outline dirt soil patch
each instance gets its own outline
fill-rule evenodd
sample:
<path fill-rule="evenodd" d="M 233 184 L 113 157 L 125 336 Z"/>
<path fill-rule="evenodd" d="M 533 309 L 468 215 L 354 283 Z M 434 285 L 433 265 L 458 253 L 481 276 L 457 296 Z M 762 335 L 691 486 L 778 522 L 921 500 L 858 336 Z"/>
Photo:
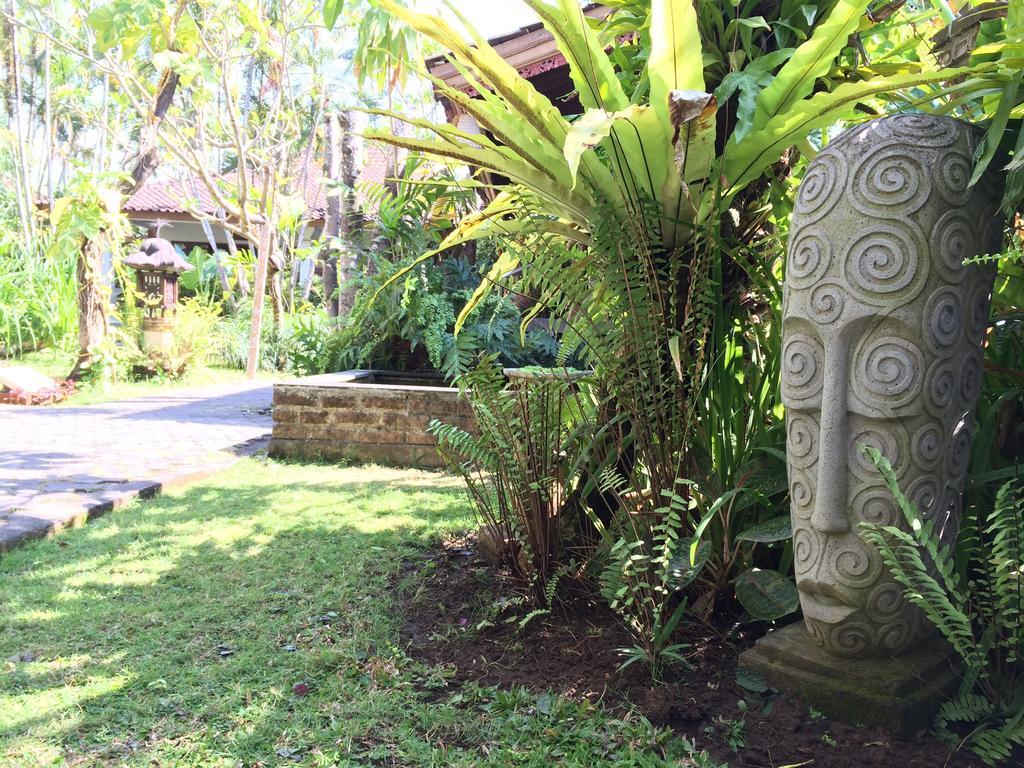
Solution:
<path fill-rule="evenodd" d="M 779 768 L 798 765 L 819 768 L 930 768 L 983 766 L 973 755 L 950 752 L 950 748 L 924 732 L 909 740 L 897 740 L 881 729 L 859 728 L 829 720 L 800 703 L 769 693 L 755 694 L 737 684 L 735 672 L 738 655 L 759 637 L 752 631 L 729 637 L 725 632 L 705 626 L 688 638 L 691 669 L 678 671 L 665 685 L 654 687 L 639 664 L 618 672 L 622 657 L 617 650 L 632 644 L 603 603 L 582 595 L 548 615 L 532 618 L 523 629 L 518 624 L 529 611 L 515 600 L 515 587 L 476 554 L 471 541 L 461 541 L 429 554 L 426 560 L 406 564 L 407 573 L 420 572 L 403 592 L 403 640 L 411 658 L 433 665 L 446 665 L 453 671 L 452 685 L 471 683 L 508 688 L 520 685 L 538 692 L 551 691 L 576 699 L 599 701 L 615 711 L 635 706 L 656 725 L 670 727 L 731 767 Z"/>

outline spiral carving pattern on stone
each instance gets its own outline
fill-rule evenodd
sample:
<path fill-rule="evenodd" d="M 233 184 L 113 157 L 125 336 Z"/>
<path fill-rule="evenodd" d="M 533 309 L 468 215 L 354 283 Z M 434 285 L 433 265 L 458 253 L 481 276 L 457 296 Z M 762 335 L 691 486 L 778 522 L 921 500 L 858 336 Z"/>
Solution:
<path fill-rule="evenodd" d="M 883 572 L 883 562 L 875 549 L 853 534 L 840 537 L 832 564 L 836 576 L 840 584 L 855 589 L 867 587 L 875 583 Z"/>
<path fill-rule="evenodd" d="M 970 157 L 964 153 L 955 151 L 942 154 L 938 157 L 937 170 L 937 189 L 946 202 L 953 206 L 962 206 L 969 199 L 971 192 L 969 184 L 972 173 L 973 165 Z"/>
<path fill-rule="evenodd" d="M 846 300 L 847 291 L 836 283 L 821 283 L 812 290 L 810 297 L 809 306 L 813 319 L 823 325 L 829 325 L 835 323 L 842 315 Z"/>
<path fill-rule="evenodd" d="M 961 422 L 958 426 L 953 435 L 951 443 L 947 450 L 946 469 L 948 476 L 962 480 L 966 472 L 970 457 L 971 440 L 970 427 L 966 422 Z"/>
<path fill-rule="evenodd" d="M 847 250 L 843 260 L 846 278 L 855 297 L 866 304 L 883 306 L 912 300 L 921 290 L 928 275 L 927 263 L 921 258 L 924 251 L 921 236 L 909 222 L 876 223 L 864 228 L 853 240 Z"/>
<path fill-rule="evenodd" d="M 790 485 L 791 510 L 794 517 L 804 520 L 809 520 L 813 512 L 814 500 L 814 485 L 813 476 L 808 472 L 790 468 Z"/>
<path fill-rule="evenodd" d="M 807 414 L 792 411 L 787 417 L 787 442 L 789 459 L 793 466 L 806 469 L 818 461 L 818 449 L 817 442 L 819 431 L 819 425 L 813 417 Z"/>
<path fill-rule="evenodd" d="M 921 470 L 928 471 L 934 470 L 941 463 L 945 446 L 941 428 L 935 423 L 927 423 L 916 431 L 912 439 L 912 454 L 916 463 Z"/>
<path fill-rule="evenodd" d="M 933 362 L 926 375 L 925 390 L 925 399 L 926 405 L 931 412 L 937 416 L 943 416 L 948 412 L 952 405 L 958 389 L 957 374 L 951 359 L 938 359 Z"/>
<path fill-rule="evenodd" d="M 935 262 L 946 280 L 955 283 L 961 282 L 965 276 L 964 260 L 972 256 L 976 245 L 976 235 L 973 222 L 962 210 L 956 209 L 945 213 L 938 219 L 931 234 L 930 245 L 932 253 L 938 256 Z"/>
<path fill-rule="evenodd" d="M 911 341 L 897 337 L 882 337 L 873 339 L 859 351 L 856 371 L 860 399 L 882 411 L 900 407 L 917 397 L 922 386 L 923 354 Z"/>
<path fill-rule="evenodd" d="M 855 519 L 859 522 L 865 522 L 883 526 L 890 526 L 898 523 L 900 514 L 891 492 L 884 484 L 872 484 L 853 489 L 851 493 L 852 499 L 851 504 Z"/>
<path fill-rule="evenodd" d="M 959 295 L 955 290 L 948 288 L 940 288 L 930 296 L 926 305 L 924 316 L 924 338 L 930 337 L 939 347 L 949 347 L 958 341 L 961 335 L 965 320 L 962 302 Z"/>
<path fill-rule="evenodd" d="M 876 449 L 889 460 L 898 475 L 904 467 L 903 457 L 907 454 L 907 438 L 903 427 L 897 422 L 891 422 L 884 427 L 872 425 L 850 430 L 849 463 L 850 469 L 861 478 L 867 480 L 874 480 L 878 478 L 878 471 L 861 450 L 862 445 Z"/>
<path fill-rule="evenodd" d="M 875 628 L 867 622 L 854 620 L 844 622 L 833 627 L 826 642 L 830 650 L 841 656 L 852 657 L 859 657 L 864 655 L 874 647 Z"/>
<path fill-rule="evenodd" d="M 844 191 L 847 173 L 845 158 L 828 151 L 824 151 L 817 156 L 812 166 L 808 167 L 799 189 L 794 207 L 794 213 L 807 223 L 817 221 L 831 211 L 838 199 Z"/>
<path fill-rule="evenodd" d="M 931 174 L 926 171 L 922 161 L 899 146 L 883 146 L 862 160 L 853 174 L 850 201 L 860 212 L 873 218 L 898 218 L 915 212 L 925 204 L 931 192 Z"/>
<path fill-rule="evenodd" d="M 897 653 L 913 638 L 916 628 L 915 616 L 909 615 L 907 602 L 903 596 L 901 586 L 893 582 L 883 581 L 872 590 L 865 608 L 865 615 L 879 628 L 877 632 L 877 651 L 882 654 Z"/>
<path fill-rule="evenodd" d="M 933 116 L 910 114 L 895 116 L 879 122 L 880 132 L 910 147 L 942 148 L 950 146 L 960 141 L 963 129 L 953 120 L 936 120 Z"/>
<path fill-rule="evenodd" d="M 972 340 L 980 340 L 984 337 L 989 321 L 992 283 L 981 283 L 973 289 L 970 301 L 970 314 L 968 322 L 968 332 Z"/>
<path fill-rule="evenodd" d="M 801 237 L 794 239 L 790 246 L 790 251 L 787 263 L 787 280 L 789 284 L 797 288 L 806 287 L 816 282 L 828 269 L 831 262 L 831 247 L 828 241 L 819 235 L 812 233 L 807 233 Z"/>
<path fill-rule="evenodd" d="M 936 477 L 925 475 L 916 479 L 906 490 L 907 497 L 924 518 L 933 516 L 941 503 L 941 491 Z"/>
<path fill-rule="evenodd" d="M 972 409 L 980 394 L 983 382 L 983 360 L 981 350 L 973 350 L 964 358 L 960 372 L 959 407 L 964 411 Z"/>
<path fill-rule="evenodd" d="M 794 569 L 797 575 L 806 574 L 812 569 L 816 562 L 819 545 L 817 538 L 810 529 L 803 527 L 794 530 L 793 543 Z"/>
<path fill-rule="evenodd" d="M 883 623 L 890 621 L 901 613 L 906 604 L 902 586 L 894 582 L 884 581 L 875 586 L 868 598 L 865 610 L 866 616 L 874 622 Z"/>
<path fill-rule="evenodd" d="M 913 629 L 912 622 L 907 618 L 900 616 L 883 625 L 878 632 L 878 639 L 876 652 L 880 655 L 896 654 L 904 650 L 909 641 L 913 640 Z"/>
<path fill-rule="evenodd" d="M 820 394 L 823 384 L 824 356 L 821 344 L 810 335 L 799 332 L 792 332 L 783 345 L 782 362 L 784 371 L 783 392 L 784 397 L 796 401 L 808 400 Z"/>

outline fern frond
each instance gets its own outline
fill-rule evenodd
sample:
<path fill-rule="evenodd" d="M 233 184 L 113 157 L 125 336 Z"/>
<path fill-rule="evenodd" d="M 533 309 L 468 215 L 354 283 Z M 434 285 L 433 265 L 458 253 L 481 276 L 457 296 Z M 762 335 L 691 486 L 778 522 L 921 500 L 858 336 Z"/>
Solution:
<path fill-rule="evenodd" d="M 1015 631 L 1017 650 L 1021 651 L 1021 641 L 1024 631 L 1021 627 L 1022 611 L 1024 604 L 1024 540 L 1024 495 L 1021 481 L 1011 480 L 1003 485 L 998 491 L 992 513 L 985 531 L 988 541 L 989 551 L 988 562 L 991 567 L 991 578 L 994 600 L 993 615 L 997 616 L 1001 625 Z"/>
<path fill-rule="evenodd" d="M 922 550 L 919 541 L 911 534 L 892 526 L 880 527 L 862 522 L 861 529 L 865 540 L 877 549 L 894 579 L 904 587 L 904 594 L 908 601 L 921 608 L 929 620 L 946 638 L 969 667 L 978 668 L 984 665 L 985 659 L 978 646 L 971 621 L 965 610 L 966 599 L 957 592 L 950 592 L 931 575 L 921 555 Z"/>

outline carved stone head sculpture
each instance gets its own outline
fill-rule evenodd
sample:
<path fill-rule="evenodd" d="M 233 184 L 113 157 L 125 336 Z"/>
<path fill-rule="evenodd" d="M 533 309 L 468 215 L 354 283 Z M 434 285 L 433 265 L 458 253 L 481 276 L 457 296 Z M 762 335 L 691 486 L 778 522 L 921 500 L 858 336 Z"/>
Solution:
<path fill-rule="evenodd" d="M 977 137 L 971 127 L 945 117 L 903 115 L 872 121 L 838 137 L 809 164 L 798 193 L 793 214 L 785 280 L 781 391 L 787 414 L 787 446 L 795 573 L 805 622 L 813 640 L 833 654 L 850 657 L 887 657 L 906 651 L 929 632 L 925 618 L 905 600 L 874 549 L 859 537 L 859 522 L 901 525 L 904 518 L 860 445 L 874 446 L 890 460 L 905 492 L 948 542 L 955 537 L 970 448 L 971 421 L 984 374 L 982 346 L 994 277 L 993 268 L 963 265 L 964 260 L 999 248 L 998 191 L 984 181 L 968 189 Z"/>

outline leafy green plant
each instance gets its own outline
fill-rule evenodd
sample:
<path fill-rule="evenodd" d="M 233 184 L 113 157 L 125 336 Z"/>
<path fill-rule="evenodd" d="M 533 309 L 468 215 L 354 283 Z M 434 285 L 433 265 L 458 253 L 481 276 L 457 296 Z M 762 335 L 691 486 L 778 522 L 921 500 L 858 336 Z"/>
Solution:
<path fill-rule="evenodd" d="M 439 18 L 415 13 L 389 0 L 379 4 L 442 46 L 479 99 L 435 82 L 442 95 L 484 129 L 477 134 L 376 109 L 375 114 L 404 121 L 422 132 L 416 136 L 369 132 L 386 143 L 464 163 L 509 180 L 484 210 L 465 218 L 445 240 L 391 277 L 397 282 L 445 249 L 498 234 L 515 243 L 490 267 L 454 325 L 457 336 L 489 294 L 511 290 L 536 299 L 522 326 L 543 312 L 563 328 L 563 348 L 579 347 L 583 364 L 596 373 L 600 430 L 594 431 L 581 493 L 606 531 L 605 550 L 622 578 L 620 610 L 654 668 L 669 640 L 679 597 L 667 586 L 665 541 L 708 536 L 712 559 L 700 587 L 709 595 L 700 611 L 708 614 L 738 570 L 754 565 L 753 541 L 740 543 L 737 533 L 777 516 L 784 491 L 754 482 L 782 443 L 775 412 L 773 365 L 777 365 L 777 323 L 768 319 L 764 341 L 737 331 L 746 287 L 753 284 L 770 305 L 779 299 L 763 286 L 772 270 L 742 262 L 752 243 L 770 240 L 769 191 L 783 185 L 796 160 L 794 145 L 813 153 L 807 138 L 861 108 L 870 111 L 885 107 L 877 97 L 957 77 L 915 60 L 888 75 L 836 65 L 853 34 L 877 26 L 864 20 L 866 0 L 841 0 L 824 13 L 802 13 L 787 3 L 770 8 L 776 16 L 760 17 L 750 4 L 618 1 L 603 33 L 593 29 L 575 0 L 528 0 L 565 58 L 585 114 L 568 120 L 460 17 L 468 38 Z M 633 574 L 626 564 L 635 555 L 645 564 Z M 690 567 L 697 565 L 691 540 Z"/>
<path fill-rule="evenodd" d="M 717 288 L 723 281 L 715 275 L 715 317 L 709 336 L 709 358 L 698 401 L 701 416 L 695 426 L 694 456 L 697 504 L 706 511 L 697 529 L 710 544 L 712 554 L 697 583 L 704 591 L 696 603 L 708 614 L 732 588 L 739 603 L 756 620 L 774 620 L 796 609 L 797 597 L 792 580 L 778 573 L 773 567 L 789 568 L 786 552 L 791 534 L 786 494 L 783 422 L 777 389 L 780 357 L 780 306 L 781 288 L 771 271 L 775 260 L 761 257 L 761 249 L 744 262 L 753 284 L 744 302 L 757 308 L 746 316 L 728 304 Z"/>
<path fill-rule="evenodd" d="M 25 351 L 46 346 L 62 346 L 72 338 L 77 329 L 75 283 L 75 253 L 61 250 L 32 252 L 12 243 L 5 253 L 0 250 L 0 356 L 9 357 L 18 355 Z"/>
<path fill-rule="evenodd" d="M 126 381 L 131 378 L 133 367 L 143 358 L 137 342 L 137 333 L 128 328 L 112 326 L 101 342 L 90 347 L 88 361 L 81 366 L 81 379 L 102 386 Z"/>
<path fill-rule="evenodd" d="M 688 599 L 682 592 L 706 564 L 709 548 L 706 542 L 691 558 L 689 541 L 681 538 L 685 525 L 688 502 L 674 492 L 667 496 L 668 504 L 653 511 L 653 521 L 637 525 L 631 519 L 611 545 L 600 575 L 601 593 L 632 635 L 638 645 L 620 650 L 624 658 L 623 668 L 640 660 L 648 667 L 654 679 L 660 680 L 666 665 L 686 662 L 682 653 L 689 645 L 673 642 L 672 637 L 688 608 Z"/>
<path fill-rule="evenodd" d="M 531 586 L 537 606 L 546 607 L 552 602 L 548 588 L 565 562 L 564 536 L 578 509 L 578 498 L 573 492 L 578 480 L 574 459 L 580 428 L 591 421 L 592 404 L 586 399 L 585 384 L 565 376 L 553 375 L 514 379 L 508 384 L 494 354 L 487 356 L 477 368 L 460 378 L 460 389 L 469 400 L 475 417 L 475 433 L 433 420 L 428 430 L 438 438 L 439 451 L 453 471 L 463 476 L 491 547 L 515 575 Z"/>
<path fill-rule="evenodd" d="M 1024 6 L 1014 1 L 1006 3 L 1003 15 L 984 24 L 972 16 L 975 9 L 966 7 L 958 25 L 960 30 L 976 28 L 977 40 L 969 54 L 961 57 L 972 65 L 968 76 L 955 82 L 941 93 L 945 97 L 940 109 L 957 113 L 977 123 L 986 124 L 986 131 L 978 151 L 971 180 L 972 184 L 978 182 L 994 163 L 1005 175 L 1003 209 L 1006 216 L 1012 216 L 1024 202 L 1024 134 L 1021 130 L 1020 107 L 1024 100 Z M 911 102 L 916 106 L 931 108 L 926 97 Z"/>
<path fill-rule="evenodd" d="M 971 263 L 996 263 L 999 269 L 992 301 L 992 323 L 986 339 L 985 352 L 985 381 L 977 406 L 976 415 L 978 427 L 972 446 L 965 506 L 968 510 L 990 508 L 994 501 L 994 490 L 998 482 L 1014 475 L 1024 454 L 1024 257 L 1017 233 L 1004 254 L 973 259 Z"/>
<path fill-rule="evenodd" d="M 331 350 L 330 343 L 331 335 L 335 328 L 335 324 L 324 312 L 316 311 L 295 313 L 291 319 L 289 336 L 286 346 L 286 357 L 290 371 L 301 376 L 324 373 L 330 368 Z"/>
<path fill-rule="evenodd" d="M 951 548 L 941 542 L 933 520 L 924 520 L 899 486 L 891 465 L 877 450 L 865 446 L 864 451 L 879 470 L 909 525 L 909 529 L 861 523 L 864 537 L 877 548 L 894 578 L 903 586 L 907 600 L 919 607 L 953 648 L 964 664 L 964 673 L 957 696 L 941 706 L 935 724 L 937 732 L 951 741 L 964 743 L 991 765 L 1004 765 L 1014 748 L 1024 747 L 1024 593 L 1021 581 L 1024 570 L 1024 481 L 1018 476 L 1002 484 L 988 517 L 967 520 L 959 536 L 968 556 L 960 567 Z"/>
<path fill-rule="evenodd" d="M 239 302 L 235 314 L 222 316 L 213 332 L 214 348 L 210 358 L 214 361 L 229 368 L 245 369 L 248 351 L 251 313 L 251 299 L 247 298 Z M 257 367 L 261 370 L 279 370 L 280 360 L 285 359 L 285 346 L 287 342 L 287 324 L 293 316 L 286 317 L 283 335 L 268 313 L 262 317 L 260 353 Z"/>
<path fill-rule="evenodd" d="M 469 40 L 441 18 L 412 12 L 392 0 L 377 0 L 381 6 L 451 52 L 450 58 L 482 97 L 476 100 L 442 83 L 434 84 L 452 104 L 473 117 L 488 133 L 467 133 L 452 125 L 436 124 L 380 110 L 370 110 L 430 132 L 435 138 L 406 137 L 373 130 L 370 136 L 393 145 L 450 159 L 496 173 L 511 180 L 484 212 L 465 221 L 442 246 L 486 236 L 497 229 L 507 232 L 549 232 L 586 244 L 595 223 L 609 217 L 622 229 L 644 227 L 654 241 L 669 249 L 691 245 L 704 226 L 734 206 L 743 219 L 747 201 L 737 197 L 752 184 L 756 193 L 763 177 L 789 148 L 854 111 L 858 104 L 904 89 L 951 80 L 965 72 L 933 69 L 916 62 L 901 67 L 900 74 L 871 76 L 871 72 L 835 73 L 834 62 L 860 27 L 869 3 L 865 0 L 840 0 L 828 14 L 813 15 L 795 31 L 807 39 L 795 49 L 782 45 L 769 21 L 783 21 L 756 16 L 738 18 L 732 3 L 701 3 L 699 15 L 693 7 L 668 0 L 632 3 L 632 20 L 646 32 L 649 45 L 638 52 L 643 65 L 637 87 L 629 94 L 616 73 L 616 64 L 574 0 L 524 0 L 540 17 L 566 59 L 585 114 L 573 123 L 561 116 L 553 104 L 522 77 L 462 18 Z M 829 90 L 818 90 L 819 78 L 828 78 Z M 644 207 L 653 202 L 656 216 L 649 218 Z"/>
<path fill-rule="evenodd" d="M 11 356 L 46 346 L 70 346 L 78 329 L 78 302 L 77 287 L 82 276 L 75 271 L 82 237 L 95 237 L 102 229 L 109 232 L 106 244 L 113 263 L 111 275 L 104 275 L 102 282 L 109 300 L 109 284 L 115 271 L 127 232 L 126 221 L 119 211 L 119 198 L 109 187 L 117 178 L 117 174 L 96 174 L 76 173 L 65 190 L 69 196 L 55 200 L 50 217 L 51 228 L 39 231 L 34 239 L 26 242 L 9 230 L 10 224 L 0 219 L 0 355 Z"/>
<path fill-rule="evenodd" d="M 176 324 L 173 330 L 172 343 L 168 350 L 149 350 L 140 352 L 139 361 L 135 366 L 136 372 L 145 371 L 152 375 L 162 375 L 178 379 L 191 369 L 203 367 L 211 360 L 216 348 L 216 329 L 221 319 L 219 304 L 197 297 L 179 304 L 176 314 Z"/>
<path fill-rule="evenodd" d="M 224 270 L 225 277 L 229 286 L 233 285 L 234 279 L 228 276 L 234 274 L 241 266 L 239 256 L 220 251 L 215 256 L 204 248 L 194 247 L 187 255 L 187 260 L 195 268 L 179 276 L 179 286 L 182 291 L 195 296 L 209 303 L 221 300 L 232 301 L 231 295 L 225 296 L 220 280 L 220 270 Z"/>
<path fill-rule="evenodd" d="M 390 282 L 392 275 L 409 261 L 395 263 L 378 257 L 375 273 L 363 277 L 353 313 L 325 343 L 324 369 L 336 369 L 371 367 L 392 370 L 439 370 L 452 380 L 471 368 L 482 354 L 497 354 L 501 365 L 554 364 L 557 345 L 551 333 L 540 327 L 529 328 L 522 336 L 519 331 L 521 313 L 509 297 L 494 294 L 479 303 L 459 334 L 454 333 L 458 310 L 472 295 L 475 278 L 467 257 L 450 257 L 428 266 L 423 265 L 396 282 Z M 477 256 L 478 263 L 489 264 L 489 257 L 482 253 Z"/>
<path fill-rule="evenodd" d="M 745 727 L 745 719 L 726 718 L 720 715 L 715 718 L 714 725 L 706 726 L 705 733 L 709 736 L 714 736 L 716 730 L 720 730 L 722 739 L 735 754 L 746 746 Z"/>

